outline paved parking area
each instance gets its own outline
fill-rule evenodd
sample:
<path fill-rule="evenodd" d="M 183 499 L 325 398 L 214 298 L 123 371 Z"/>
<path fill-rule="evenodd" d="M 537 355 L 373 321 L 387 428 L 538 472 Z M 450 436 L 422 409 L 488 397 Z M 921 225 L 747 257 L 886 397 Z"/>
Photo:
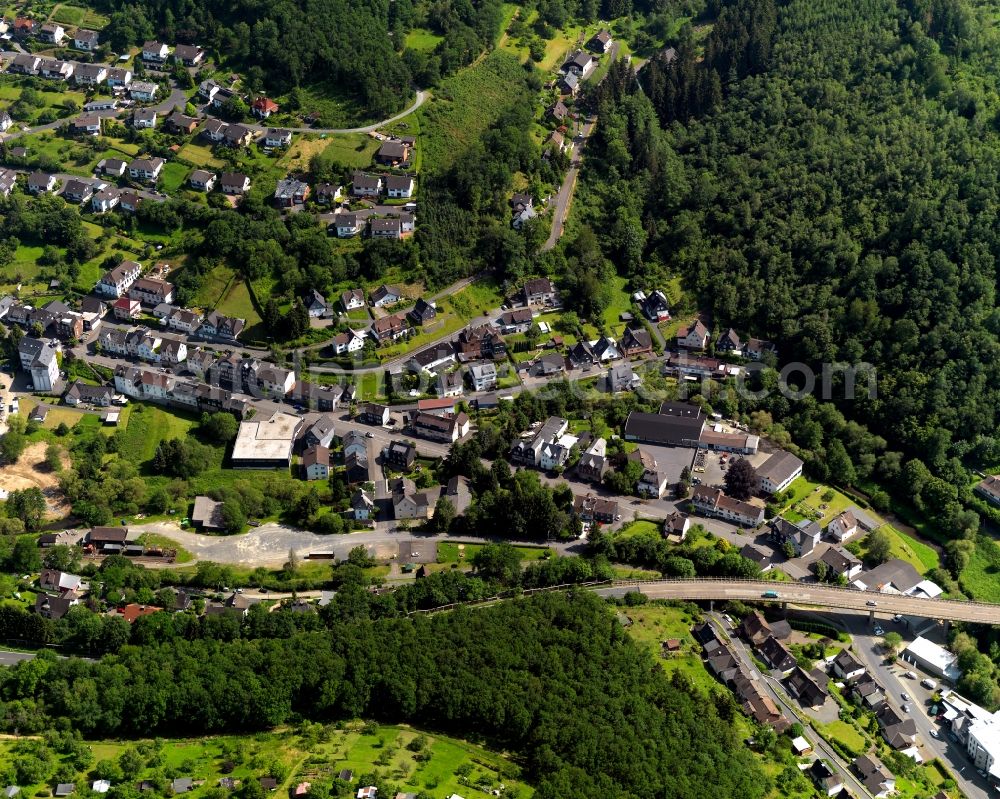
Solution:
<path fill-rule="evenodd" d="M 398 559 L 400 563 L 432 563 L 436 562 L 437 556 L 437 543 L 429 541 L 406 540 L 399 542 L 398 549 Z"/>
<path fill-rule="evenodd" d="M 641 444 L 639 448 L 653 455 L 661 471 L 665 473 L 669 484 L 674 484 L 679 481 L 682 470 L 686 467 L 692 467 L 695 452 L 693 448 L 661 446 L 663 445 Z"/>

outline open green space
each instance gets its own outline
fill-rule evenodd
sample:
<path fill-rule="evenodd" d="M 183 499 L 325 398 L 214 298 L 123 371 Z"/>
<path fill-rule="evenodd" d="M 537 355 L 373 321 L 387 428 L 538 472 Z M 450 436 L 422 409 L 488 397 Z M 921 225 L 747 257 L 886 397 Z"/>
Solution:
<path fill-rule="evenodd" d="M 152 459 L 158 445 L 162 441 L 178 438 L 184 438 L 197 423 L 196 418 L 174 411 L 169 411 L 158 406 L 139 403 L 130 406 L 131 411 L 126 423 L 118 425 L 125 430 L 119 448 L 119 455 L 136 464 L 142 464 Z"/>
<path fill-rule="evenodd" d="M 985 547 L 978 546 L 972 550 L 967 566 L 960 573 L 959 581 L 962 591 L 977 601 L 988 602 L 1000 602 L 1000 574 L 986 553 Z"/>
<path fill-rule="evenodd" d="M 223 265 L 218 265 L 203 276 L 200 280 L 197 293 L 193 296 L 187 304 L 190 307 L 208 310 L 215 308 L 221 300 L 227 289 L 234 280 L 235 275 L 232 269 Z"/>
<path fill-rule="evenodd" d="M 861 753 L 867 750 L 869 744 L 867 738 L 852 724 L 838 719 L 825 724 L 817 722 L 815 726 L 828 738 L 839 742 L 855 752 Z"/>
<path fill-rule="evenodd" d="M 449 306 L 453 311 L 467 321 L 478 316 L 484 315 L 488 312 L 500 307 L 504 299 L 501 289 L 491 280 L 483 279 L 472 283 L 460 291 L 442 300 L 442 304 Z"/>
<path fill-rule="evenodd" d="M 452 542 L 438 543 L 437 552 L 437 564 L 472 562 L 472 558 L 485 546 L 484 544 Z M 541 560 L 552 556 L 553 552 L 549 547 L 519 546 L 515 548 L 523 561 Z"/>
<path fill-rule="evenodd" d="M 224 166 L 225 162 L 217 158 L 213 155 L 210 147 L 202 144 L 197 144 L 193 142 L 187 142 L 178 152 L 179 157 L 200 167 L 216 168 L 217 169 Z"/>
<path fill-rule="evenodd" d="M 55 8 L 50 16 L 50 20 L 64 25 L 81 26 L 87 13 L 87 9 L 76 6 L 64 4 L 58 4 Z"/>
<path fill-rule="evenodd" d="M 194 738 L 122 741 L 93 741 L 88 744 L 95 761 L 118 759 L 126 749 L 138 751 L 142 766 L 135 778 L 164 785 L 153 795 L 170 795 L 169 781 L 173 778 L 191 777 L 198 784 L 187 794 L 194 797 L 218 795 L 218 781 L 225 776 L 242 783 L 273 775 L 279 781 L 275 796 L 285 796 L 301 781 L 330 783 L 344 769 L 353 771 L 352 796 L 362 775 L 375 782 L 391 798 L 395 791 L 430 792 L 435 796 L 486 797 L 503 782 L 508 793 L 526 799 L 533 790 L 519 778 L 519 766 L 503 756 L 476 745 L 435 733 L 424 733 L 411 727 L 356 723 L 328 725 L 306 723 L 300 728 L 241 736 L 229 735 Z M 66 756 L 56 756 L 60 767 L 75 775 L 74 781 L 82 786 L 95 778 L 91 770 L 77 770 Z M 16 758 L 17 741 L 4 740 L 0 742 L 0 761 Z M 20 785 L 25 796 L 49 794 L 48 784 Z"/>
<path fill-rule="evenodd" d="M 415 28 L 407 33 L 405 40 L 405 48 L 421 52 L 430 52 L 434 50 L 440 42 L 445 38 L 425 28 Z"/>
<path fill-rule="evenodd" d="M 374 155 L 379 146 L 378 140 L 366 134 L 332 134 L 315 142 L 308 142 L 316 152 L 321 152 L 328 158 L 349 167 L 357 167 L 362 168 L 371 166 Z M 305 144 L 298 145 L 294 142 L 289 152 L 290 156 L 304 148 Z"/>
<path fill-rule="evenodd" d="M 237 280 L 232 283 L 229 289 L 217 306 L 217 310 L 226 315 L 245 319 L 248 327 L 254 324 L 259 324 L 261 320 L 255 309 L 246 283 L 242 280 Z"/>

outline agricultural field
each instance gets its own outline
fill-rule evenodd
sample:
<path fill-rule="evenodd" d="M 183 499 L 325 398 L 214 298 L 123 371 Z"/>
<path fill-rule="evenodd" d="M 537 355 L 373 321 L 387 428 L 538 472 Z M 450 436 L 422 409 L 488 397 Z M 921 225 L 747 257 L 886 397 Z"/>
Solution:
<path fill-rule="evenodd" d="M 301 728 L 241 736 L 215 736 L 206 738 L 141 740 L 136 742 L 98 741 L 89 744 L 94 761 L 117 761 L 127 749 L 137 752 L 142 766 L 134 780 L 149 780 L 158 786 L 152 796 L 172 795 L 169 787 L 171 779 L 187 777 L 196 781 L 190 796 L 230 796 L 230 789 L 218 790 L 219 780 L 226 776 L 240 783 L 265 777 L 277 779 L 276 796 L 287 796 L 301 781 L 331 785 L 335 796 L 353 796 L 359 786 L 376 784 L 380 796 L 394 796 L 397 791 L 432 792 L 434 797 L 459 793 L 467 799 L 489 796 L 501 783 L 506 786 L 504 795 L 513 799 L 529 799 L 533 790 L 519 778 L 520 768 L 504 756 L 464 741 L 400 726 L 386 726 L 364 723 L 325 725 L 305 723 Z M 75 772 L 75 782 L 82 786 L 95 778 L 90 770 L 79 771 L 60 755 L 58 767 Z M 16 760 L 17 741 L 0 740 L 0 760 Z M 50 790 L 46 782 L 21 786 L 24 796 Z M 353 771 L 351 784 L 340 782 L 337 776 L 343 769 Z"/>

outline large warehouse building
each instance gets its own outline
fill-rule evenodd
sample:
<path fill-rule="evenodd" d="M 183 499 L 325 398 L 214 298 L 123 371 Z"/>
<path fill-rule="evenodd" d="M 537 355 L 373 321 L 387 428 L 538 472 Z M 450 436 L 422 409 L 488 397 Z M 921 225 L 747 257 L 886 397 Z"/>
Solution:
<path fill-rule="evenodd" d="M 289 468 L 291 461 L 293 445 L 302 421 L 300 417 L 290 414 L 277 412 L 268 419 L 257 419 L 241 422 L 234 445 L 231 459 L 233 468 Z"/>

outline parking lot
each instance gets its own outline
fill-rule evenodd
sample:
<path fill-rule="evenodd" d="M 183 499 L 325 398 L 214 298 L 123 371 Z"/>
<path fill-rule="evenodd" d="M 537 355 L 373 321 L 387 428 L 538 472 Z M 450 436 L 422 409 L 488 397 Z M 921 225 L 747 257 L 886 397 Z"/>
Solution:
<path fill-rule="evenodd" d="M 669 486 L 679 482 L 681 473 L 685 467 L 692 468 L 695 451 L 691 448 L 662 446 L 663 445 L 641 444 L 640 449 L 652 455 L 656 460 L 658 467 L 667 477 Z"/>

